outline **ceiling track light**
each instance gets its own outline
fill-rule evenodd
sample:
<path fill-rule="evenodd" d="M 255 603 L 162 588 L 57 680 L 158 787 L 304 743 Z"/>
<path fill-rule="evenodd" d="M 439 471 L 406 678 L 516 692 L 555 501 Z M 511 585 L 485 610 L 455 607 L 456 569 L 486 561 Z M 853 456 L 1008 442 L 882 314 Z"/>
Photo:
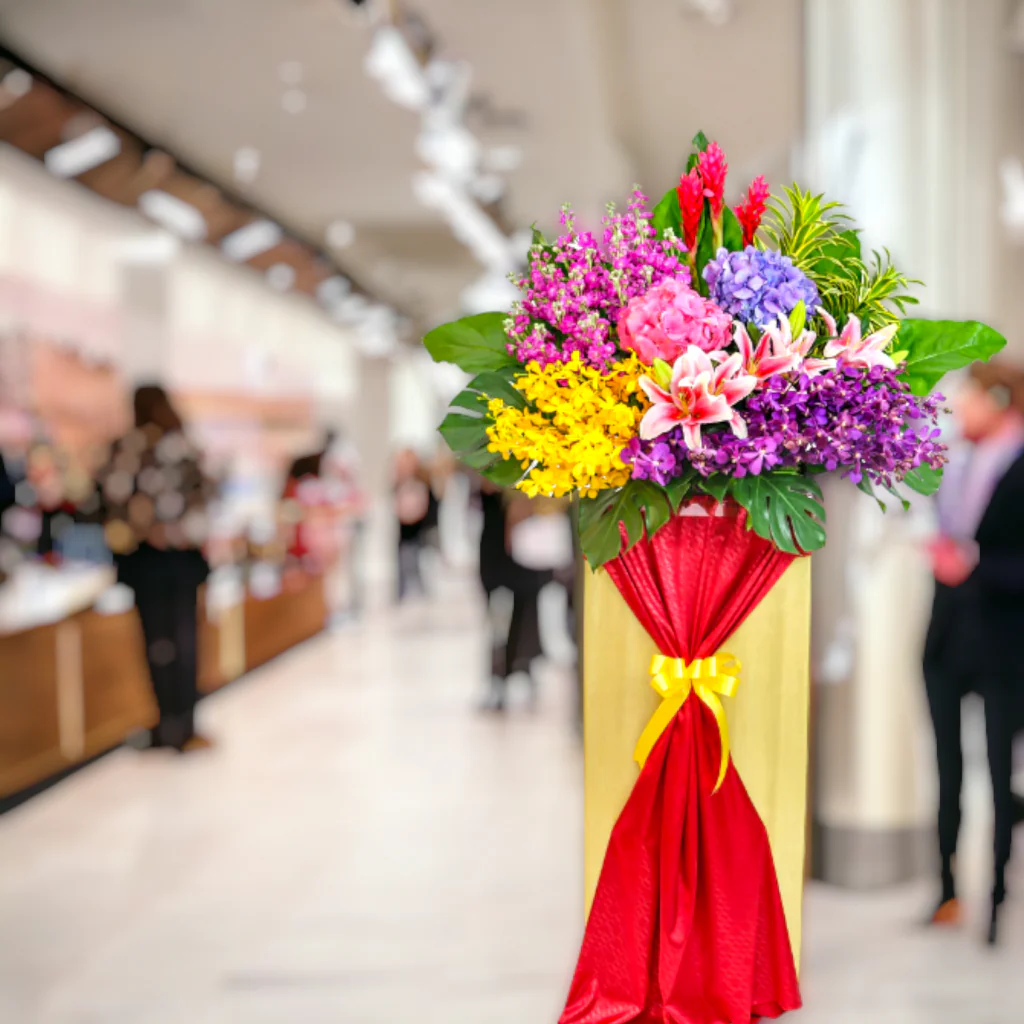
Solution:
<path fill-rule="evenodd" d="M 57 145 L 46 152 L 42 160 L 48 171 L 58 177 L 67 178 L 76 177 L 107 162 L 121 152 L 121 140 L 109 127 L 98 126 L 70 140 Z"/>
<path fill-rule="evenodd" d="M 202 213 L 196 207 L 177 197 L 160 189 L 153 189 L 140 194 L 137 205 L 145 215 L 188 241 L 201 241 L 206 237 L 208 226 Z"/>
<path fill-rule="evenodd" d="M 245 262 L 275 247 L 282 241 L 284 234 L 280 226 L 268 219 L 260 219 L 249 223 L 224 237 L 220 244 L 221 251 L 229 259 L 235 262 Z"/>

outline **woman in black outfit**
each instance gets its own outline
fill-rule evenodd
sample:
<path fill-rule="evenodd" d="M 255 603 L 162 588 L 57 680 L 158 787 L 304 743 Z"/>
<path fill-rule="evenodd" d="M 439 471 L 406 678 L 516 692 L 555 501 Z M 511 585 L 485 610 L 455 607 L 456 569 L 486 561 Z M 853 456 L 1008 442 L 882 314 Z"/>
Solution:
<path fill-rule="evenodd" d="M 955 564 L 957 554 L 948 552 L 936 565 L 936 593 L 924 653 L 924 671 L 928 700 L 935 729 L 939 774 L 939 835 L 943 897 L 933 919 L 937 923 L 952 923 L 960 918 L 953 873 L 961 813 L 962 766 L 960 701 L 970 691 L 978 692 L 984 700 L 988 754 L 994 802 L 994 872 L 988 942 L 997 941 L 999 910 L 1006 897 L 1006 868 L 1010 858 L 1012 830 L 1019 817 L 1019 802 L 1011 790 L 1013 739 L 1022 722 L 1024 706 L 1024 419 L 1010 405 L 1014 379 L 1005 369 L 991 368 L 974 370 L 974 394 L 967 401 L 996 404 L 972 418 L 990 416 L 991 432 L 970 439 L 980 442 L 973 457 L 987 443 L 991 493 L 976 530 L 973 566 L 947 568 L 950 556 Z M 954 502 L 967 502 L 970 493 L 962 490 L 952 495 Z"/>
<path fill-rule="evenodd" d="M 187 440 L 181 420 L 165 391 L 156 385 L 137 388 L 134 398 L 135 429 L 115 443 L 99 478 L 107 540 L 115 558 L 119 580 L 133 589 L 143 631 L 150 674 L 159 711 L 159 722 L 152 732 L 152 746 L 188 751 L 208 747 L 210 742 L 195 732 L 194 709 L 197 699 L 197 590 L 210 571 L 201 549 L 206 537 L 206 503 L 212 496 L 212 486 L 200 470 L 198 453 Z"/>

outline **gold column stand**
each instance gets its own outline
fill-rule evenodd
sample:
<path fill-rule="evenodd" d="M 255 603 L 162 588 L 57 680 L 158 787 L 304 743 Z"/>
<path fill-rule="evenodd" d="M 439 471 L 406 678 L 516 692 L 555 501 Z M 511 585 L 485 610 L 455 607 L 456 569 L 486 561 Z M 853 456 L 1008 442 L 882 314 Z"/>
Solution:
<path fill-rule="evenodd" d="M 725 700 L 734 762 L 769 834 L 794 954 L 799 968 L 807 811 L 810 611 L 810 558 L 799 558 L 724 647 L 743 662 L 738 696 Z M 626 605 L 605 571 L 586 572 L 584 624 L 585 806 L 585 884 L 588 911 L 594 893 L 611 830 L 639 773 L 632 756 L 635 744 L 659 701 L 649 683 L 648 666 L 656 647 Z"/>

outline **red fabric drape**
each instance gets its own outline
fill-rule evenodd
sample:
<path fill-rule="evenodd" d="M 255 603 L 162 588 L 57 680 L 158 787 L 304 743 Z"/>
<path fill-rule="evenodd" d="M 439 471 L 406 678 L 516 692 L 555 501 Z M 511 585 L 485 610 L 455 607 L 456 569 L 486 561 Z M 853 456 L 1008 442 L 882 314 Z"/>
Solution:
<path fill-rule="evenodd" d="M 714 715 L 692 694 L 655 746 L 612 833 L 562 1024 L 743 1024 L 798 1008 L 802 1004 L 767 832 L 731 762 L 721 789 L 713 793 L 722 749 Z M 690 660 L 714 654 L 772 587 L 793 559 L 745 528 L 742 511 L 731 507 L 712 515 L 694 506 L 606 566 L 630 608 L 665 654 Z"/>

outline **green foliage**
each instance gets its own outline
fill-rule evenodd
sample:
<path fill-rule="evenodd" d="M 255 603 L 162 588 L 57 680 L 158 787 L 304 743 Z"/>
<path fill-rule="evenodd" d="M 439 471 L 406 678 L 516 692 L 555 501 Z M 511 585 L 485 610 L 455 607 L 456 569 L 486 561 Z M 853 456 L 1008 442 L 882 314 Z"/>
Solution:
<path fill-rule="evenodd" d="M 695 151 L 689 156 L 686 167 L 687 174 L 697 165 L 699 154 L 708 148 L 710 141 L 703 131 L 698 131 L 691 141 Z"/>
<path fill-rule="evenodd" d="M 999 332 L 977 321 L 956 321 L 907 319 L 902 322 L 894 344 L 906 352 L 904 375 L 914 394 L 923 395 L 931 391 L 945 374 L 979 360 L 986 360 L 1005 347 L 1006 340 Z"/>
<path fill-rule="evenodd" d="M 904 478 L 902 482 L 916 492 L 926 496 L 934 494 L 938 489 L 941 483 L 943 473 L 942 469 L 935 469 L 927 465 L 922 465 L 910 471 Z"/>
<path fill-rule="evenodd" d="M 683 237 L 680 206 L 676 188 L 668 190 L 652 212 L 652 223 L 656 230 L 658 239 L 664 239 L 669 228 L 678 239 Z"/>
<path fill-rule="evenodd" d="M 508 404 L 521 409 L 526 407 L 525 399 L 512 385 L 516 368 L 512 366 L 499 371 L 490 371 L 478 375 L 451 402 L 452 409 L 441 423 L 439 429 L 447 444 L 460 460 L 500 486 L 512 486 L 522 478 L 527 468 L 515 459 L 505 460 L 499 455 L 488 450 L 487 429 L 491 422 L 487 406 L 490 398 L 500 398 Z"/>
<path fill-rule="evenodd" d="M 709 288 L 703 277 L 703 271 L 708 262 L 715 258 L 714 228 L 711 220 L 709 204 L 705 200 L 704 209 L 701 218 L 695 246 L 694 286 L 705 298 L 709 293 Z"/>
<path fill-rule="evenodd" d="M 730 251 L 737 251 L 743 249 L 743 229 L 732 209 L 726 206 L 723 211 L 723 246 Z"/>
<path fill-rule="evenodd" d="M 905 276 L 894 267 L 889 253 L 873 253 L 867 262 L 862 255 L 859 237 L 839 202 L 825 202 L 822 195 L 815 195 L 794 185 L 784 190 L 784 198 L 773 198 L 766 221 L 762 228 L 762 247 L 777 249 L 787 256 L 815 282 L 824 306 L 841 327 L 852 314 L 860 320 L 865 331 L 872 332 L 904 316 L 907 306 L 919 301 L 911 294 L 912 286 L 921 283 Z"/>
<path fill-rule="evenodd" d="M 791 257 L 796 266 L 813 276 L 814 268 L 824 261 L 844 261 L 856 255 L 848 236 L 847 219 L 839 202 L 824 202 L 824 195 L 814 195 L 795 184 L 784 189 L 784 198 L 772 197 L 765 220 L 761 228 L 762 248 L 773 248 Z"/>
<path fill-rule="evenodd" d="M 468 373 L 498 370 L 517 364 L 507 349 L 508 339 L 504 331 L 505 313 L 486 313 L 468 317 L 442 325 L 429 332 L 424 338 L 425 347 L 435 361 L 453 363 Z"/>
<path fill-rule="evenodd" d="M 858 258 L 849 260 L 846 273 L 824 278 L 822 282 L 817 281 L 824 305 L 841 326 L 851 314 L 860 320 L 865 331 L 870 333 L 905 317 L 907 306 L 918 304 L 918 299 L 910 293 L 910 288 L 919 282 L 902 274 L 892 265 L 890 253 L 886 250 L 883 256 L 877 252 L 872 253 L 870 265 Z"/>
<path fill-rule="evenodd" d="M 652 535 L 666 523 L 677 506 L 673 506 L 665 489 L 647 481 L 631 480 L 621 488 L 605 490 L 592 499 L 581 499 L 579 505 L 579 525 L 581 548 L 592 570 L 617 557 L 622 549 L 624 533 L 628 549 L 646 533 Z"/>
<path fill-rule="evenodd" d="M 799 300 L 791 312 L 789 318 L 791 333 L 794 338 L 798 338 L 805 328 L 807 319 L 806 312 L 806 305 L 803 300 Z"/>
<path fill-rule="evenodd" d="M 793 554 L 808 553 L 823 547 L 826 539 L 825 514 L 820 487 L 812 478 L 798 474 L 770 473 L 756 476 L 748 476 L 731 481 L 730 494 L 748 511 L 750 527 L 760 536 L 771 541 L 782 551 Z"/>

